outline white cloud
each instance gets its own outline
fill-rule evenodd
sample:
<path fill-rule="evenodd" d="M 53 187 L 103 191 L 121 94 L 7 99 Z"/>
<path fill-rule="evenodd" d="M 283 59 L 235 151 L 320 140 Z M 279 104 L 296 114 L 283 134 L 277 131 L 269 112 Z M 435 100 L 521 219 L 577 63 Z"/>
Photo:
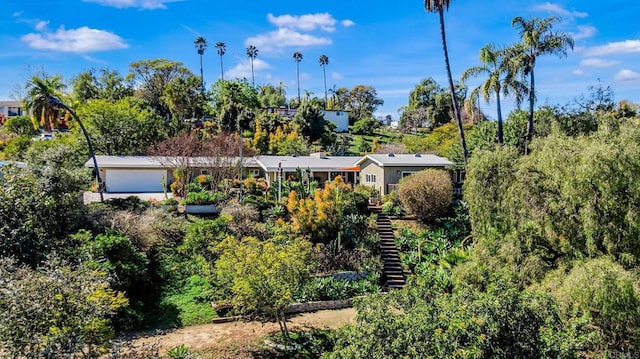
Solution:
<path fill-rule="evenodd" d="M 274 52 L 279 52 L 285 48 L 290 47 L 301 47 L 333 44 L 331 38 L 313 36 L 308 34 L 303 34 L 287 28 L 280 28 L 278 30 L 248 38 L 246 39 L 245 43 L 247 46 L 252 44 L 257 47 L 260 51 L 265 53 Z"/>
<path fill-rule="evenodd" d="M 578 32 L 576 33 L 572 33 L 572 36 L 574 40 L 589 38 L 593 37 L 597 31 L 596 27 L 590 26 L 577 26 Z"/>
<path fill-rule="evenodd" d="M 344 27 L 350 27 L 355 25 L 355 22 L 351 20 L 347 19 L 346 20 L 342 20 L 341 23 Z"/>
<path fill-rule="evenodd" d="M 80 28 L 67 30 L 62 27 L 55 32 L 50 32 L 32 33 L 22 36 L 21 40 L 28 44 L 32 48 L 40 50 L 49 50 L 62 52 L 81 53 L 87 53 L 127 48 L 128 46 L 122 38 L 115 34 L 102 30 L 92 29 L 85 26 Z"/>
<path fill-rule="evenodd" d="M 15 12 L 11 15 L 14 17 L 18 17 L 22 15 L 23 13 L 23 11 L 19 11 Z"/>
<path fill-rule="evenodd" d="M 624 40 L 626 41 L 615 42 L 609 43 L 605 45 L 588 48 L 585 52 L 585 56 L 598 56 L 619 54 L 632 53 L 636 53 L 640 52 L 640 40 Z"/>
<path fill-rule="evenodd" d="M 614 80 L 619 81 L 630 81 L 639 80 L 640 78 L 640 73 L 635 72 L 627 69 L 622 69 L 614 76 Z"/>
<path fill-rule="evenodd" d="M 83 0 L 84 2 L 88 2 L 97 3 L 106 6 L 118 8 L 129 8 L 152 9 L 167 9 L 166 3 L 174 2 L 177 0 Z"/>
<path fill-rule="evenodd" d="M 280 28 L 296 29 L 306 31 L 311 31 L 318 28 L 323 31 L 330 32 L 335 31 L 335 26 L 337 21 L 331 14 L 327 13 L 307 14 L 298 16 L 285 14 L 286 15 L 276 16 L 270 13 L 267 16 L 267 20 L 274 25 Z M 351 26 L 356 24 L 349 20 L 343 20 L 341 23 L 345 26 Z"/>
<path fill-rule="evenodd" d="M 240 62 L 234 67 L 227 71 L 226 72 L 226 76 L 229 78 L 244 78 L 251 79 L 251 63 L 249 59 L 247 59 Z M 272 67 L 267 63 L 257 57 L 254 61 L 254 75 L 260 71 L 269 69 Z"/>
<path fill-rule="evenodd" d="M 573 74 L 577 76 L 585 76 L 586 74 L 584 70 L 580 69 L 576 69 L 572 71 Z"/>
<path fill-rule="evenodd" d="M 581 67 L 591 67 L 602 68 L 614 66 L 620 63 L 619 61 L 611 60 L 604 60 L 596 58 L 589 58 L 581 61 L 580 64 Z"/>
<path fill-rule="evenodd" d="M 35 26 L 35 29 L 39 31 L 40 31 L 44 30 L 49 23 L 49 21 L 38 21 Z"/>
<path fill-rule="evenodd" d="M 344 76 L 341 74 L 336 72 L 332 72 L 331 74 L 331 78 L 335 80 L 340 80 L 344 79 Z"/>
<path fill-rule="evenodd" d="M 588 13 L 575 11 L 575 10 L 570 11 L 564 8 L 560 5 L 555 3 L 545 2 L 547 3 L 537 5 L 533 7 L 533 10 L 541 11 L 545 11 L 551 13 L 570 18 L 584 18 L 588 16 Z"/>

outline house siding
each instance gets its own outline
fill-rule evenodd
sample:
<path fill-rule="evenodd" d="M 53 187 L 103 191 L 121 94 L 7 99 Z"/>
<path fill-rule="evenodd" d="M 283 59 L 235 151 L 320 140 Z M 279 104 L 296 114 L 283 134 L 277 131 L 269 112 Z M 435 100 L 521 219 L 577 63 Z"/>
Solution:
<path fill-rule="evenodd" d="M 363 185 L 369 186 L 373 185 L 376 190 L 382 195 L 386 194 L 385 189 L 385 172 L 383 168 L 378 166 L 377 164 L 370 160 L 367 160 L 360 165 L 360 184 Z M 366 182 L 367 175 L 376 175 L 376 180 L 374 184 Z"/>

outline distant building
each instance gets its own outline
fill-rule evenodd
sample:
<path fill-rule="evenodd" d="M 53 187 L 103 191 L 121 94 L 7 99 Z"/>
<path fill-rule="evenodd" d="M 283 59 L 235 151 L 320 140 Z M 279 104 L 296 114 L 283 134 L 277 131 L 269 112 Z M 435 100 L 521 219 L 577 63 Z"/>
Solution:
<path fill-rule="evenodd" d="M 347 132 L 349 129 L 349 112 L 344 110 L 323 110 L 324 119 L 336 125 L 336 132 Z M 281 107 L 271 107 L 266 109 L 266 113 L 274 113 L 283 117 L 292 118 L 297 113 L 297 109 L 283 106 Z"/>
<path fill-rule="evenodd" d="M 22 107 L 22 103 L 19 101 L 0 101 L 0 123 L 4 122 L 5 119 L 16 116 L 20 116 L 25 114 Z"/>

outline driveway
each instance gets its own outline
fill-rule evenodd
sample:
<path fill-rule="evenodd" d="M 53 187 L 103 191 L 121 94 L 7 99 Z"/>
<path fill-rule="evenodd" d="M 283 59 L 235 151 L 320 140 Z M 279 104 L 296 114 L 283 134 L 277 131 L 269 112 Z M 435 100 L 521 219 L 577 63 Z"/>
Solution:
<path fill-rule="evenodd" d="M 148 201 L 150 200 L 161 201 L 165 199 L 165 193 L 103 193 L 104 199 L 122 198 L 126 198 L 132 196 L 138 197 L 142 200 Z M 85 204 L 93 202 L 100 202 L 100 197 L 99 193 L 85 191 L 83 194 L 83 200 Z M 167 193 L 167 197 L 172 197 L 172 193 Z"/>

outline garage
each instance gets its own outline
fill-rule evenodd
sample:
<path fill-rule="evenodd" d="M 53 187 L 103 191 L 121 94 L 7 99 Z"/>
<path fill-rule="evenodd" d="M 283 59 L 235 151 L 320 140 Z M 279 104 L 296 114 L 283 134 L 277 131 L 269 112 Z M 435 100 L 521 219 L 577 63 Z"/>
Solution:
<path fill-rule="evenodd" d="M 162 183 L 166 181 L 167 171 L 162 169 L 106 169 L 105 181 L 106 183 L 106 192 L 111 193 L 120 193 L 163 192 L 163 187 Z"/>

